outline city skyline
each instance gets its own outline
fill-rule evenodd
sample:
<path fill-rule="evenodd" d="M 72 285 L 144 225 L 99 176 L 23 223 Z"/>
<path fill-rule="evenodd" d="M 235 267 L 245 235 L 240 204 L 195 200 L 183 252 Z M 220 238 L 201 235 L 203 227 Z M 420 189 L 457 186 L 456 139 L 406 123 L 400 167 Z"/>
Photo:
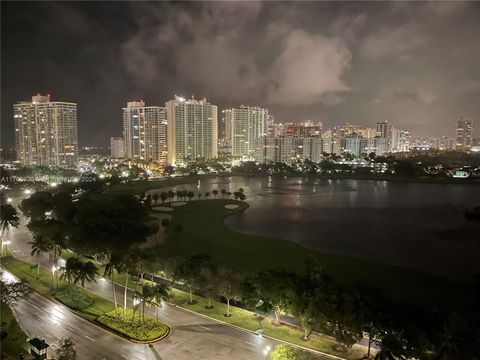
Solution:
<path fill-rule="evenodd" d="M 290 4 L 236 3 L 227 5 L 218 3 L 176 4 L 121 3 L 95 6 L 75 3 L 30 4 L 25 8 L 9 2 L 2 13 L 2 33 L 7 41 L 2 41 L 2 65 L 5 75 L 2 81 L 2 143 L 11 147 L 13 130 L 11 104 L 36 92 L 51 92 L 54 98 L 69 99 L 79 104 L 79 138 L 81 144 L 96 145 L 108 143 L 109 137 L 121 132 L 119 107 L 128 99 L 143 98 L 150 104 L 157 104 L 177 92 L 207 98 L 222 109 L 245 103 L 268 108 L 279 122 L 298 122 L 308 119 L 322 122 L 328 127 L 347 122 L 364 125 L 385 120 L 409 129 L 420 137 L 449 135 L 461 116 L 478 119 L 480 105 L 475 101 L 480 91 L 480 78 L 475 66 L 479 49 L 468 45 L 480 26 L 475 21 L 478 3 L 384 3 L 359 6 L 355 4 L 307 3 L 294 7 Z M 28 50 L 37 53 L 35 71 L 22 72 L 28 57 L 21 56 Z M 32 31 L 55 45 L 40 46 L 26 40 Z M 107 16 L 110 10 L 125 21 L 116 33 L 115 21 Z M 49 25 L 39 25 L 33 19 L 38 14 L 48 19 Z M 54 43 L 63 43 L 68 52 L 59 51 Z M 334 67 L 325 68 L 325 59 L 330 56 Z M 101 99 L 103 107 L 88 106 Z M 259 37 L 256 41 L 248 40 L 247 35 Z M 292 49 L 293 43 L 299 45 L 298 52 Z M 103 34 L 95 37 L 94 28 Z M 63 31 L 51 32 L 52 26 Z M 66 52 L 71 59 L 63 62 Z M 312 17 L 321 19 L 314 23 Z"/>

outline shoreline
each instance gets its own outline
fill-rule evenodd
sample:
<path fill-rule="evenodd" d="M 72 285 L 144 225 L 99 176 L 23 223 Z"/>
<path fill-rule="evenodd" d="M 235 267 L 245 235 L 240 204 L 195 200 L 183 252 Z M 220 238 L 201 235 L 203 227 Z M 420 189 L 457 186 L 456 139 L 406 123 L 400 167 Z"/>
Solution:
<path fill-rule="evenodd" d="M 233 172 L 229 173 L 221 173 L 211 174 L 191 175 L 161 178 L 150 180 L 143 180 L 115 186 L 108 190 L 110 192 L 145 192 L 164 187 L 182 185 L 193 183 L 202 179 L 238 177 L 261 178 L 266 178 L 270 177 L 287 179 L 292 178 L 305 178 L 325 180 L 353 180 L 370 181 L 400 183 L 414 183 L 444 185 L 480 185 L 480 179 L 466 179 L 444 178 L 420 177 L 388 176 L 381 176 L 345 174 L 312 174 L 271 174 L 273 175 L 239 172 Z"/>

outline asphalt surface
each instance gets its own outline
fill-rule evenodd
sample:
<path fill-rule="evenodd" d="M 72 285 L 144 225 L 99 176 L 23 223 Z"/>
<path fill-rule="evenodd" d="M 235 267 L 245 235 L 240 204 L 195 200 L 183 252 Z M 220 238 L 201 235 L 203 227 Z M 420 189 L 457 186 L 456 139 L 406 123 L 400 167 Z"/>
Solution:
<path fill-rule="evenodd" d="M 221 360 L 226 359 L 253 360 L 266 358 L 264 352 L 268 345 L 273 348 L 278 342 L 258 335 L 243 331 L 167 304 L 159 311 L 159 319 L 170 326 L 171 332 L 167 338 L 150 346 L 136 344 L 112 334 L 77 315 L 65 306 L 45 298 L 38 294 L 32 293 L 15 305 L 14 309 L 20 324 L 29 336 L 37 336 L 46 339 L 54 351 L 58 346 L 58 342 L 63 338 L 71 337 L 75 342 L 78 359 L 161 359 L 167 360 L 198 359 Z M 13 256 L 24 261 L 36 262 L 30 255 L 30 234 L 23 224 L 17 229 L 12 229 L 12 242 L 8 247 Z M 111 283 L 101 277 L 96 283 L 87 283 L 85 288 L 107 299 L 113 300 Z M 124 286 L 116 285 L 118 305 L 123 305 Z M 49 269 L 52 263 L 45 255 L 40 262 L 42 266 Z M 129 289 L 127 299 L 128 307 L 132 302 L 132 292 Z M 146 309 L 146 312 L 155 317 L 154 309 Z M 332 358 L 325 356 L 318 356 L 318 360 L 326 360 Z"/>

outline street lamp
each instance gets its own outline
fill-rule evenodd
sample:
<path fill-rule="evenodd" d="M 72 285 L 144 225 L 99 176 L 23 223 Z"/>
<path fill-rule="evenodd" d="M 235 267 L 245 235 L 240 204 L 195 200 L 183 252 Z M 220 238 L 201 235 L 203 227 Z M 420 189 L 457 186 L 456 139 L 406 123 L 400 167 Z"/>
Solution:
<path fill-rule="evenodd" d="M 7 198 L 7 202 L 10 203 L 12 202 L 12 199 L 11 198 Z"/>
<path fill-rule="evenodd" d="M 56 278 L 57 282 L 57 289 L 58 287 L 58 279 L 56 275 L 57 272 L 60 268 L 54 265 L 52 267 L 52 289 L 54 286 L 54 281 Z"/>
<path fill-rule="evenodd" d="M 31 194 L 31 190 L 29 189 L 25 189 L 24 192 L 26 194 Z"/>
<path fill-rule="evenodd" d="M 8 245 L 12 243 L 11 242 L 10 240 L 5 240 L 2 242 L 2 246 L 1 253 L 3 256 L 4 248 L 6 249 L 4 250 L 8 250 Z"/>

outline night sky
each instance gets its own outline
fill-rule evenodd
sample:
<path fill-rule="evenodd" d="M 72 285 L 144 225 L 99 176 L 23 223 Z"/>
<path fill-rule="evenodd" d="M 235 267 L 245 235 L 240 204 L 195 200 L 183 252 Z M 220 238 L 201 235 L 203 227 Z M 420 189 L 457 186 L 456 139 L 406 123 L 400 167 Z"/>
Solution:
<path fill-rule="evenodd" d="M 376 121 L 386 120 L 413 132 L 415 136 L 453 136 L 455 119 L 464 115 L 480 120 L 480 3 L 439 2 L 391 3 L 306 2 L 302 3 L 213 2 L 197 3 L 115 2 L 94 3 L 84 2 L 2 2 L 1 47 L 1 111 L 2 145 L 13 145 L 12 104 L 19 100 L 28 100 L 35 92 L 51 93 L 55 100 L 78 102 L 80 145 L 107 145 L 110 136 L 121 136 L 121 109 L 128 100 L 144 99 L 148 105 L 162 105 L 175 94 L 202 97 L 221 107 L 242 104 L 266 106 L 278 121 L 322 120 L 327 127 L 347 122 L 373 126 Z"/>

